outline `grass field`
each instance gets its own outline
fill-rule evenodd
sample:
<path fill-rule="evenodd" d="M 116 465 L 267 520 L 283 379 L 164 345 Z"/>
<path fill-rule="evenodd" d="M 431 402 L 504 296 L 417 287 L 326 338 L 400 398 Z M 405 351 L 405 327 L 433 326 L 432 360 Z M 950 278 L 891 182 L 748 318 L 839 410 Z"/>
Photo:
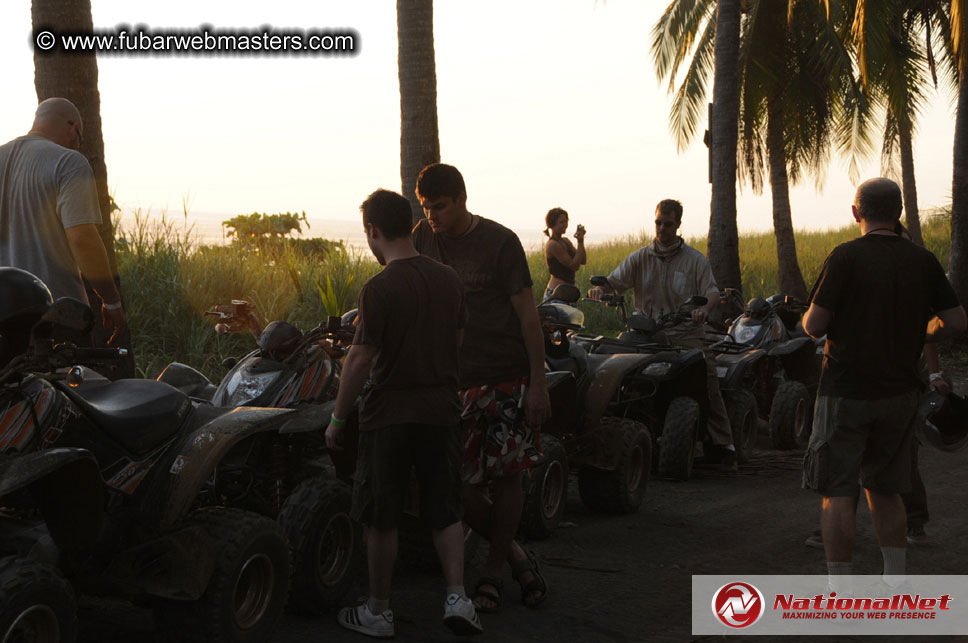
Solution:
<path fill-rule="evenodd" d="M 250 335 L 217 336 L 213 329 L 214 319 L 203 315 L 212 305 L 242 298 L 254 304 L 266 321 L 284 319 L 305 330 L 325 321 L 328 314 L 339 314 L 354 307 L 361 285 L 380 268 L 370 255 L 350 249 L 307 255 L 290 247 L 200 246 L 192 237 L 167 220 L 151 223 L 144 217 L 136 217 L 133 224 L 116 231 L 116 250 L 139 376 L 154 377 L 170 361 L 180 361 L 198 368 L 215 380 L 225 374 L 220 362 L 228 356 L 240 356 L 255 346 Z M 740 242 L 741 265 L 746 298 L 776 293 L 776 252 L 773 232 L 742 235 Z M 797 247 L 800 264 L 809 289 L 830 249 L 858 235 L 855 226 L 824 232 L 797 232 Z M 632 251 L 652 241 L 649 237 L 630 237 L 588 247 L 589 263 L 578 272 L 579 288 L 586 289 L 591 275 L 606 275 Z M 921 221 L 926 244 L 946 267 L 950 250 L 949 221 L 944 212 Z M 585 300 L 579 304 L 586 314 L 586 326 L 591 332 L 614 333 L 620 328 L 614 310 Z M 542 252 L 528 255 L 537 298 L 542 295 L 549 277 Z M 328 276 L 335 295 L 343 291 L 343 301 L 329 301 L 329 311 L 320 290 L 325 291 Z M 686 242 L 706 253 L 706 239 L 691 239 Z"/>

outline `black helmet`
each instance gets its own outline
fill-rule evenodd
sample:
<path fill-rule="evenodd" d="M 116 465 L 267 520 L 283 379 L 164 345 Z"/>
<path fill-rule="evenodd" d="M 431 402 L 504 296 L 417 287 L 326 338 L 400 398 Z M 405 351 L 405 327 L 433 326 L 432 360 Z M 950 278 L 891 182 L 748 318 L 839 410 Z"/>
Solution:
<path fill-rule="evenodd" d="M 765 299 L 757 297 L 750 300 L 747 305 L 747 312 L 752 319 L 764 319 L 769 313 L 772 307 Z"/>
<path fill-rule="evenodd" d="M 24 270 L 12 267 L 0 267 L 0 333 L 9 324 L 15 320 L 19 322 L 25 318 L 30 320 L 30 324 L 36 323 L 54 301 L 48 288 L 38 277 Z"/>
<path fill-rule="evenodd" d="M 281 360 L 288 358 L 303 339 L 303 334 L 295 326 L 284 321 L 273 321 L 265 328 L 258 341 L 259 345 L 271 359 Z"/>
<path fill-rule="evenodd" d="M 946 396 L 932 390 L 923 396 L 919 410 L 917 433 L 922 442 L 943 451 L 950 452 L 961 450 L 968 442 L 968 400 L 953 393 Z"/>
<path fill-rule="evenodd" d="M 0 267 L 0 365 L 5 364 L 14 356 L 23 352 L 28 346 L 31 330 L 49 308 L 53 300 L 49 289 L 39 278 L 28 272 L 14 267 Z"/>

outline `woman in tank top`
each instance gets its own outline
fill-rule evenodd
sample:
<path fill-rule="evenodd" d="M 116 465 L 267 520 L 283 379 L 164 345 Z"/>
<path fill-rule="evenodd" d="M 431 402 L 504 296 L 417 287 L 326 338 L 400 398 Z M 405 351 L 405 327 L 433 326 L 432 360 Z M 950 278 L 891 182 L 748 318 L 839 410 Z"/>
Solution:
<path fill-rule="evenodd" d="M 586 263 L 586 252 L 584 246 L 585 229 L 582 225 L 578 225 L 574 236 L 577 241 L 577 249 L 568 239 L 563 236 L 567 229 L 569 221 L 568 213 L 560 208 L 553 208 L 547 213 L 545 234 L 549 237 L 545 249 L 546 263 L 550 274 L 550 278 L 546 289 L 545 298 L 547 298 L 559 284 L 576 285 L 575 276 L 577 269 Z"/>

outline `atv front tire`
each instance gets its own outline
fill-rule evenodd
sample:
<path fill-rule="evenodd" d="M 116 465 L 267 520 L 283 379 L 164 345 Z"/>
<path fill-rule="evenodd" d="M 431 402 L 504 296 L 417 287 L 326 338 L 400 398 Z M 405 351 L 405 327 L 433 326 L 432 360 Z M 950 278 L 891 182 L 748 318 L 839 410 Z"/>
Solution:
<path fill-rule="evenodd" d="M 364 577 L 363 566 L 363 533 L 361 525 L 350 517 L 351 488 L 343 481 L 313 477 L 297 485 L 284 504 L 278 519 L 291 547 L 293 562 L 292 590 L 290 597 L 290 607 L 302 613 L 317 614 L 337 606 L 353 583 Z"/>
<path fill-rule="evenodd" d="M 217 507 L 197 510 L 186 519 L 186 523 L 199 528 L 217 544 L 215 565 L 204 594 L 196 601 L 158 600 L 154 611 L 159 633 L 170 641 L 254 643 L 269 640 L 282 615 L 288 594 L 290 578 L 290 550 L 281 528 L 276 522 L 259 515 L 234 508 Z"/>
<path fill-rule="evenodd" d="M 553 435 L 543 434 L 541 438 L 542 459 L 540 463 L 525 473 L 522 477 L 525 497 L 520 529 L 523 535 L 531 539 L 543 539 L 548 537 L 557 527 L 563 517 L 567 500 L 568 478 L 568 463 L 567 454 L 560 440 Z"/>
<path fill-rule="evenodd" d="M 619 462 L 614 470 L 607 470 L 595 467 L 585 467 L 579 470 L 579 492 L 583 503 L 591 510 L 623 514 L 633 513 L 639 509 L 646 492 L 652 461 L 652 439 L 648 430 L 644 424 L 630 419 L 605 416 L 601 419 L 602 431 L 617 431 L 621 437 Z"/>
<path fill-rule="evenodd" d="M 71 586 L 54 567 L 20 556 L 10 556 L 0 560 L 0 642 L 38 641 L 62 643 L 72 643 L 77 635 L 76 600 Z"/>
<path fill-rule="evenodd" d="M 813 402 L 805 385 L 796 381 L 784 381 L 778 388 L 774 396 L 770 414 L 770 436 L 772 445 L 777 449 L 790 449 L 807 446 L 812 426 Z"/>
<path fill-rule="evenodd" d="M 757 432 L 759 421 L 758 408 L 755 396 L 748 390 L 739 390 L 730 393 L 726 401 L 733 441 L 736 449 L 736 455 L 738 463 L 743 463 L 749 460 L 753 453 L 757 437 Z"/>
<path fill-rule="evenodd" d="M 700 421 L 700 409 L 698 403 L 690 397 L 682 396 L 673 399 L 666 412 L 662 433 L 659 442 L 659 474 L 664 477 L 682 480 L 688 480 L 691 475 Z"/>

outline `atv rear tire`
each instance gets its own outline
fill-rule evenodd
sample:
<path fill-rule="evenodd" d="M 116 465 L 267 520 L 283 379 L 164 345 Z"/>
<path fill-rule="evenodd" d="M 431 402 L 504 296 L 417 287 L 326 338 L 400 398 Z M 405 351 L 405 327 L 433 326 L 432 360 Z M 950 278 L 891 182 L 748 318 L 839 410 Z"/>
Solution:
<path fill-rule="evenodd" d="M 290 608 L 304 614 L 317 614 L 336 607 L 352 585 L 363 577 L 363 527 L 350 517 L 351 488 L 343 481 L 313 477 L 297 485 L 284 504 L 278 519 L 291 547 L 293 562 L 292 590 L 290 597 Z"/>
<path fill-rule="evenodd" d="M 18 555 L 0 559 L 0 641 L 34 641 L 46 643 L 71 643 L 77 638 L 76 600 L 71 586 L 54 567 Z"/>
<path fill-rule="evenodd" d="M 652 461 L 652 440 L 646 425 L 630 419 L 605 416 L 601 419 L 602 431 L 618 431 L 621 438 L 619 462 L 614 470 L 607 470 L 594 467 L 585 467 L 579 470 L 579 492 L 583 503 L 591 510 L 623 514 L 633 513 L 639 509 L 646 492 Z"/>
<path fill-rule="evenodd" d="M 557 528 L 563 516 L 567 502 L 568 476 L 568 463 L 567 454 L 560 440 L 555 436 L 544 434 L 541 438 L 542 459 L 539 464 L 526 472 L 522 477 L 524 492 L 524 506 L 521 518 L 520 532 L 526 537 L 532 539 L 545 539 Z"/>
<path fill-rule="evenodd" d="M 747 462 L 753 454 L 756 441 L 759 421 L 758 407 L 755 396 L 750 391 L 744 390 L 731 392 L 726 400 L 732 436 L 736 450 L 737 462 L 742 463 Z"/>
<path fill-rule="evenodd" d="M 770 436 L 772 445 L 777 449 L 790 449 L 807 446 L 812 426 L 813 402 L 805 385 L 796 381 L 784 381 L 778 388 L 774 396 L 770 414 Z"/>
<path fill-rule="evenodd" d="M 259 515 L 237 509 L 217 507 L 197 510 L 186 519 L 186 524 L 198 527 L 217 544 L 215 565 L 204 594 L 196 601 L 158 600 L 154 609 L 158 633 L 172 641 L 249 643 L 268 640 L 282 616 L 288 594 L 290 578 L 290 550 L 281 528 L 276 522 Z"/>
<path fill-rule="evenodd" d="M 700 409 L 698 403 L 690 397 L 680 396 L 672 400 L 666 412 L 661 436 L 659 440 L 659 474 L 664 477 L 686 480 L 691 476 L 700 421 Z"/>

